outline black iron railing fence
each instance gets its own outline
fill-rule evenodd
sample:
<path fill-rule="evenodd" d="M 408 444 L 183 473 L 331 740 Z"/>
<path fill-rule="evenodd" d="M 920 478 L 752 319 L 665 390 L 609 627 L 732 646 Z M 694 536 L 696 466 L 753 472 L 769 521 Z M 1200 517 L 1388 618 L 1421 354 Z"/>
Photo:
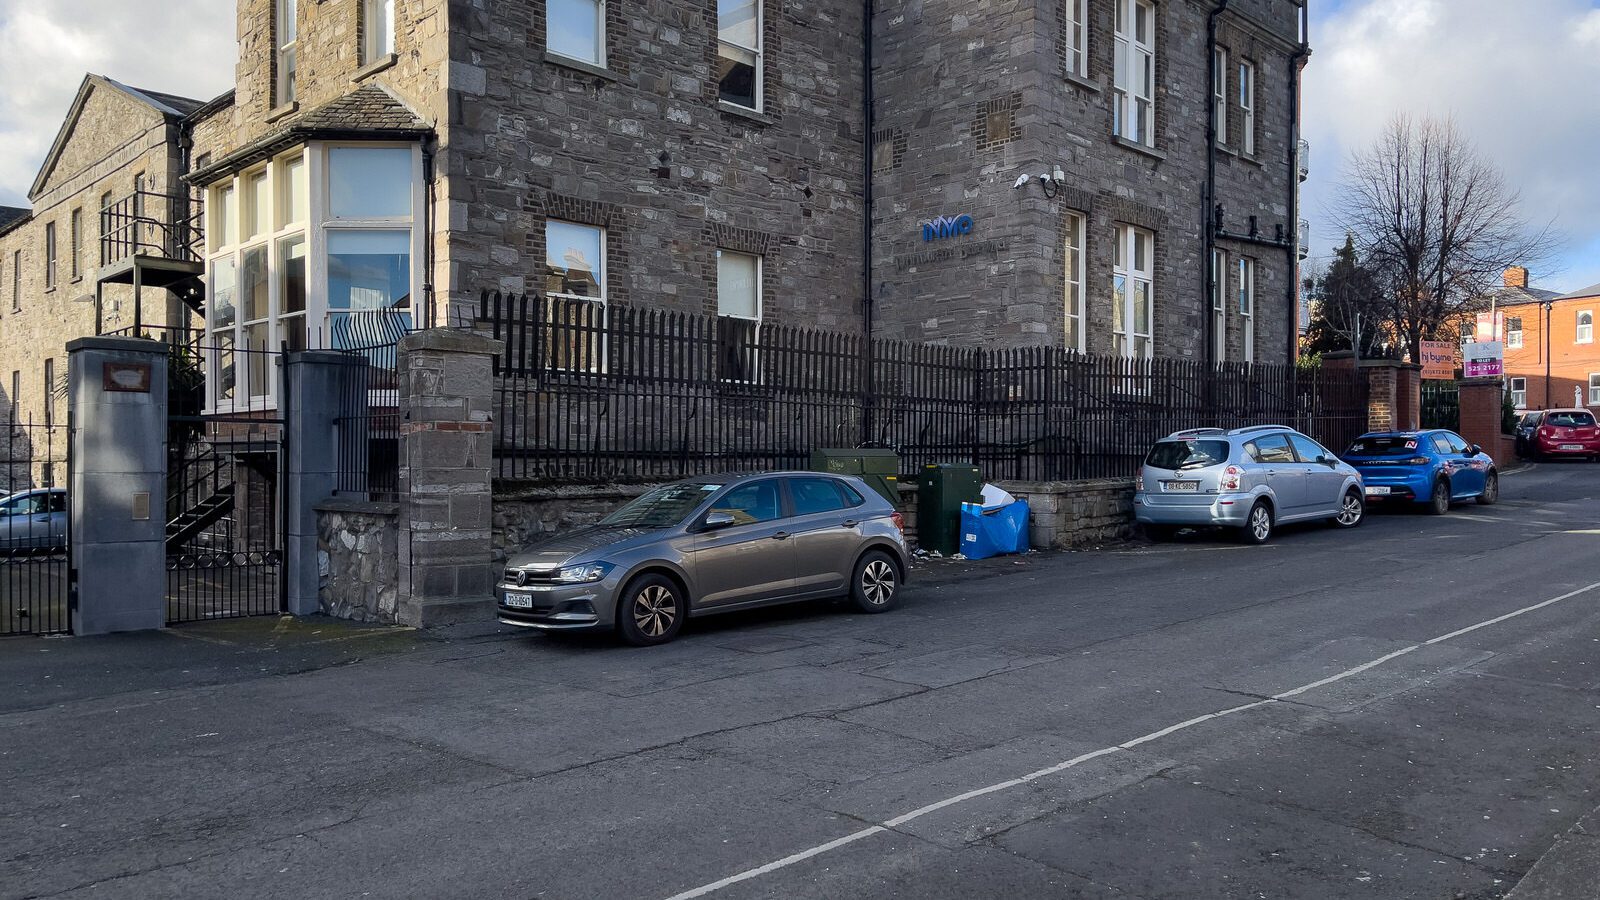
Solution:
<path fill-rule="evenodd" d="M 1153 440 L 1181 428 L 1275 423 L 1295 426 L 1340 451 L 1366 424 L 1366 385 L 1359 373 L 1281 365 L 1212 365 L 1172 359 L 1131 360 L 1036 347 L 994 350 L 865 339 L 857 335 L 584 301 L 484 292 L 476 327 L 507 343 L 495 365 L 496 475 L 506 480 L 650 480 L 720 470 L 804 467 L 815 448 L 872 445 L 897 449 L 908 474 L 931 462 L 977 462 L 989 479 L 1060 480 L 1131 476 Z"/>

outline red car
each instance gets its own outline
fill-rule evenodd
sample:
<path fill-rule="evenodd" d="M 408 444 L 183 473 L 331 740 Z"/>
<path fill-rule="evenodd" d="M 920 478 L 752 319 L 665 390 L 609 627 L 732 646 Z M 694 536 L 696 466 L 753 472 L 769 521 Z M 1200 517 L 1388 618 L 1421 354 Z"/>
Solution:
<path fill-rule="evenodd" d="M 1537 457 L 1544 458 L 1577 457 L 1600 458 L 1600 429 L 1592 412 L 1581 409 L 1546 410 L 1530 441 Z"/>

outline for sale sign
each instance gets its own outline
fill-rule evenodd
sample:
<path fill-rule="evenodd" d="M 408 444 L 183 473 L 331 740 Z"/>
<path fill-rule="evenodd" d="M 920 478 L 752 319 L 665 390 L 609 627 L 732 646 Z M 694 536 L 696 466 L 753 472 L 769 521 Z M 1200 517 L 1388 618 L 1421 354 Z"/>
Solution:
<path fill-rule="evenodd" d="M 1421 341 L 1422 378 L 1426 380 L 1453 380 L 1455 376 L 1456 358 L 1456 345 L 1447 341 Z"/>
<path fill-rule="evenodd" d="M 1498 341 L 1467 343 L 1463 347 L 1463 373 L 1466 378 L 1487 377 L 1496 377 L 1504 375 L 1504 344 Z"/>

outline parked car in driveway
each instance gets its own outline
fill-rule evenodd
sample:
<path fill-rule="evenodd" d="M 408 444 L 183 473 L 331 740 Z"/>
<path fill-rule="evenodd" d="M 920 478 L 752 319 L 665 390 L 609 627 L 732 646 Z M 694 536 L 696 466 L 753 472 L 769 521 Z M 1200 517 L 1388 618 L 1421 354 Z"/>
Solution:
<path fill-rule="evenodd" d="M 1498 471 L 1492 458 L 1476 445 L 1470 445 L 1456 433 L 1445 430 L 1429 430 L 1416 432 L 1377 432 L 1364 435 L 1353 442 L 1344 455 L 1345 461 L 1361 472 L 1368 502 L 1423 504 L 1429 512 L 1441 515 L 1448 512 L 1452 501 L 1475 499 L 1482 504 L 1493 504 L 1499 497 Z"/>
<path fill-rule="evenodd" d="M 1555 409 L 1543 411 L 1538 421 L 1531 429 L 1526 443 L 1532 457 L 1546 459 L 1561 458 L 1600 459 L 1600 428 L 1593 413 L 1584 409 Z"/>
<path fill-rule="evenodd" d="M 0 499 L 0 550 L 32 550 L 65 547 L 67 538 L 67 494 L 62 488 L 41 488 L 14 493 Z"/>
<path fill-rule="evenodd" d="M 549 631 L 614 629 L 624 641 L 637 645 L 661 644 L 678 636 L 686 618 L 817 598 L 848 597 L 861 612 L 880 613 L 894 607 L 910 566 L 901 517 L 887 501 L 855 477 L 803 472 L 778 472 L 692 479 L 656 488 L 605 517 L 595 526 L 557 535 L 511 557 L 497 590 L 499 619 L 504 623 Z"/>
<path fill-rule="evenodd" d="M 1230 430 L 1213 428 L 1179 431 L 1157 442 L 1148 453 L 1136 482 L 1135 516 L 1152 538 L 1167 538 L 1183 527 L 1213 525 L 1236 528 L 1248 543 L 1266 543 L 1280 524 L 1325 518 L 1344 528 L 1360 525 L 1365 509 L 1360 476 L 1333 453 L 1305 435 L 1284 426 L 1257 426 Z"/>
<path fill-rule="evenodd" d="M 1532 411 L 1523 414 L 1519 419 L 1514 429 L 1515 452 L 1518 457 L 1530 458 L 1534 455 L 1533 446 L 1533 441 L 1535 433 L 1544 416 L 1544 411 Z"/>

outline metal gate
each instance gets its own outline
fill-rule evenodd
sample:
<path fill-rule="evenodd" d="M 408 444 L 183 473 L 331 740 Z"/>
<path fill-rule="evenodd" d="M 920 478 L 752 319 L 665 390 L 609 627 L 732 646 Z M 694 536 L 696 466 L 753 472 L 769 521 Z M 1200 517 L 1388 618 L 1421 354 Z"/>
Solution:
<path fill-rule="evenodd" d="M 1422 381 L 1421 393 L 1420 425 L 1424 428 L 1440 428 L 1459 431 L 1460 409 L 1460 383 L 1455 381 L 1435 380 Z"/>
<path fill-rule="evenodd" d="M 0 474 L 0 635 L 66 633 L 70 628 L 69 601 L 68 514 L 66 493 L 68 430 L 54 423 L 14 422 L 14 406 L 10 416 L 0 409 Z"/>
<path fill-rule="evenodd" d="M 275 615 L 283 611 L 283 535 L 281 525 L 281 419 L 173 416 L 169 421 L 168 491 L 166 517 L 167 616 L 169 624 L 258 615 Z"/>

